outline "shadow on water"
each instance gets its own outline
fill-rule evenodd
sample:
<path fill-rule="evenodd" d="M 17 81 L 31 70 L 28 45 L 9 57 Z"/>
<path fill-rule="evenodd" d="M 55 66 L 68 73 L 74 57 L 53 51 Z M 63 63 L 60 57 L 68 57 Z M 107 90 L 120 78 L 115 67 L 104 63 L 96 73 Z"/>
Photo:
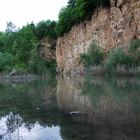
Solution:
<path fill-rule="evenodd" d="M 111 78 L 91 77 L 93 78 L 79 76 L 73 77 L 63 76 L 65 77 L 58 76 L 57 78 L 53 77 L 43 78 L 43 80 L 32 81 L 28 82 L 15 82 L 17 83 L 10 82 L 4 83 L 0 83 L 0 139 L 7 140 L 45 140 L 43 139 L 52 140 L 104 140 L 108 139 L 115 140 L 117 139 L 122 140 L 136 140 L 140 139 L 140 78 Z"/>

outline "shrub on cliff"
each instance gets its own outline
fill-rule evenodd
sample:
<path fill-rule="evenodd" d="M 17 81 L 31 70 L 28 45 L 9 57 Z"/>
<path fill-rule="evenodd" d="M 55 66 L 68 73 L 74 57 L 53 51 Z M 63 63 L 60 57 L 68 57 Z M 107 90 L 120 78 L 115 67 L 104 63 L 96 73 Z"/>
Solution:
<path fill-rule="evenodd" d="M 60 11 L 59 16 L 59 20 L 56 25 L 55 29 L 58 36 L 63 36 L 63 34 L 68 32 L 68 30 L 69 32 L 72 26 L 73 26 L 76 21 L 76 12 L 74 8 L 66 7 L 67 8 L 62 8 Z"/>
<path fill-rule="evenodd" d="M 130 43 L 129 51 L 132 52 L 134 52 L 138 50 L 139 47 L 140 49 L 140 39 L 135 39 L 134 41 L 133 39 Z"/>
<path fill-rule="evenodd" d="M 110 7 L 110 0 L 69 0 L 68 5 L 64 8 L 61 9 L 59 15 L 59 19 L 56 25 L 56 29 L 55 27 L 58 36 L 62 36 L 69 31 L 72 27 L 73 26 L 85 20 L 89 20 L 90 19 L 92 15 L 95 10 L 96 9 L 100 7 Z"/>
<path fill-rule="evenodd" d="M 81 61 L 86 67 L 93 66 L 94 65 L 98 65 L 102 63 L 103 61 L 104 53 L 100 50 L 99 46 L 96 46 L 98 45 L 94 42 L 90 44 L 89 48 L 87 53 L 84 53 L 80 55 Z"/>
<path fill-rule="evenodd" d="M 130 42 L 129 53 L 134 57 L 135 61 L 135 65 L 140 65 L 140 39 L 136 39 L 134 40 L 133 40 Z"/>
<path fill-rule="evenodd" d="M 110 7 L 110 0 L 79 0 L 75 1 L 77 2 L 77 7 L 75 7 L 79 10 L 77 10 L 81 20 L 90 19 L 95 9 L 101 7 Z"/>
<path fill-rule="evenodd" d="M 107 71 L 110 72 L 116 70 L 117 66 L 122 65 L 124 65 L 126 68 L 127 69 L 132 66 L 136 65 L 135 60 L 135 59 L 132 55 L 128 55 L 123 49 L 119 48 L 114 48 L 116 49 L 112 49 L 108 55 L 106 64 L 105 65 Z"/>
<path fill-rule="evenodd" d="M 140 55 L 139 44 L 139 40 L 132 40 L 130 44 L 130 50 L 132 51 L 128 52 L 125 51 L 121 48 L 117 48 L 110 50 L 110 51 L 107 55 L 106 59 L 104 60 L 103 61 L 104 55 L 104 54 L 95 43 L 95 42 L 92 43 L 89 48 L 87 53 L 84 53 L 80 55 L 81 61 L 84 65 L 85 68 L 87 68 L 87 70 L 91 70 L 92 72 L 97 73 L 98 71 L 108 73 L 112 73 L 116 74 L 120 72 L 128 74 L 129 73 L 134 74 L 137 70 L 138 72 L 138 66 L 140 66 Z M 99 67 L 94 67 L 97 65 L 99 65 Z M 90 67 L 91 66 L 93 67 Z"/>

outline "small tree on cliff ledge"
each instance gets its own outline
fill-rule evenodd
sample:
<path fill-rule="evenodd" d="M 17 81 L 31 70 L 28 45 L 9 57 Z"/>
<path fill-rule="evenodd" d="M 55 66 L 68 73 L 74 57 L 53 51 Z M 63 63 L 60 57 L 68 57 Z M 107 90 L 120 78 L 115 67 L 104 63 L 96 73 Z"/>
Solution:
<path fill-rule="evenodd" d="M 95 65 L 98 65 L 102 63 L 103 62 L 104 54 L 100 49 L 95 42 L 92 42 L 90 45 L 87 53 L 84 53 L 80 55 L 81 60 L 83 64 L 87 67 Z"/>

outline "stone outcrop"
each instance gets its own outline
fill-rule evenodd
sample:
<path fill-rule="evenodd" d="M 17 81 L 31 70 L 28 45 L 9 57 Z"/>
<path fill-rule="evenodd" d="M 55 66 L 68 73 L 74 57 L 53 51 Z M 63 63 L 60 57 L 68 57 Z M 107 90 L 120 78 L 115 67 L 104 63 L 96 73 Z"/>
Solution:
<path fill-rule="evenodd" d="M 56 40 L 52 39 L 45 38 L 41 40 L 41 45 L 43 46 L 40 51 L 41 56 L 47 61 L 55 60 L 56 58 L 55 54 Z"/>
<path fill-rule="evenodd" d="M 82 65 L 80 62 L 80 54 L 83 53 L 87 52 L 89 46 L 92 41 L 96 41 L 99 46 L 106 52 L 107 52 L 112 48 L 117 47 L 121 47 L 127 49 L 128 46 L 130 41 L 134 39 L 140 39 L 140 0 L 110 0 L 111 4 L 111 5 L 110 9 L 98 9 L 93 15 L 90 21 L 84 21 L 86 22 L 80 24 L 73 27 L 70 32 L 66 34 L 62 37 L 57 40 L 56 54 L 57 64 L 57 71 L 60 72 L 82 72 Z"/>

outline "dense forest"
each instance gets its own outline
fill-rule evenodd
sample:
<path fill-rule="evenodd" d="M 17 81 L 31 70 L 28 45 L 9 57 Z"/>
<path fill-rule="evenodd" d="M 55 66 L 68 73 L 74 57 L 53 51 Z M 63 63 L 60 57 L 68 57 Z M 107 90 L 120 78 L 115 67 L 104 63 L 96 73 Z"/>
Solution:
<path fill-rule="evenodd" d="M 50 69 L 53 70 L 55 69 L 55 62 L 54 60 L 50 61 L 44 60 L 40 54 L 40 50 L 42 46 L 41 47 L 40 41 L 43 37 L 47 37 L 56 38 L 56 33 L 55 35 L 54 29 L 56 22 L 48 20 L 47 21 L 43 21 L 39 22 L 36 26 L 34 23 L 28 24 L 20 29 L 17 29 L 15 25 L 11 22 L 7 23 L 7 27 L 5 31 L 6 32 L 0 32 L 0 71 L 10 71 L 14 68 L 15 69 L 19 72 L 24 72 L 39 73 L 43 73 Z"/>
<path fill-rule="evenodd" d="M 45 37 L 47 37 L 53 39 L 57 39 L 57 37 L 62 36 L 69 31 L 72 27 L 72 26 L 77 24 L 85 20 L 89 20 L 91 17 L 95 9 L 99 7 L 107 7 L 111 6 L 109 0 L 69 0 L 66 7 L 64 7 L 60 10 L 59 17 L 58 21 L 49 21 L 51 20 L 41 21 L 35 25 L 33 22 L 24 26 L 20 29 L 17 28 L 12 22 L 8 22 L 7 25 L 5 32 L 0 32 L 0 71 L 11 71 L 14 67 L 17 71 L 24 72 L 43 73 L 50 69 L 54 72 L 56 64 L 55 60 L 49 61 L 43 59 L 40 54 L 40 50 L 41 46 L 40 41 Z M 55 48 L 52 49 L 55 50 Z"/>

